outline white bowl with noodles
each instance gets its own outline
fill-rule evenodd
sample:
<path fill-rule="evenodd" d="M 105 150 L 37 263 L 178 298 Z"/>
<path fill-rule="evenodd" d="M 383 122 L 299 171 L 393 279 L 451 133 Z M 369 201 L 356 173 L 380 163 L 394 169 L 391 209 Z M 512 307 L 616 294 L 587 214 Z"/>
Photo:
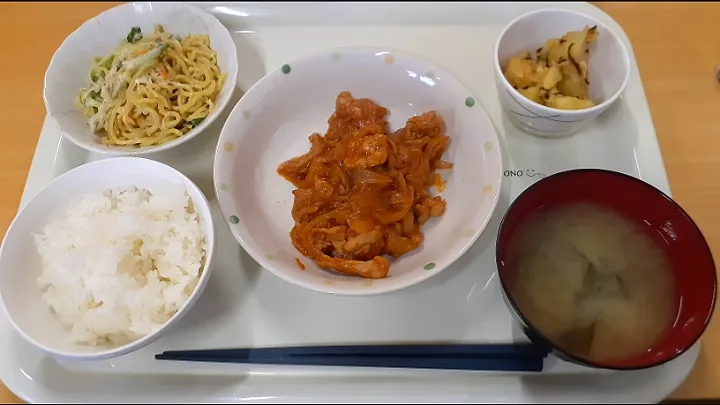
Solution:
<path fill-rule="evenodd" d="M 218 116 L 226 106 L 236 85 L 238 64 L 236 47 L 228 30 L 212 15 L 194 6 L 178 3 L 162 3 L 127 3 L 108 10 L 87 21 L 67 37 L 55 53 L 45 74 L 44 99 L 48 114 L 63 135 L 79 146 L 93 152 L 116 155 L 138 155 L 162 151 L 186 142 L 204 131 Z M 216 53 L 216 62 L 208 55 L 207 47 L 194 40 L 161 43 L 169 46 L 158 59 L 147 58 L 159 50 L 152 43 L 155 24 L 161 24 L 165 31 L 175 37 L 202 36 L 209 38 L 209 48 Z M 89 89 L 83 99 L 90 113 L 98 111 L 91 124 L 104 129 L 99 134 L 92 130 L 89 117 L 85 116 L 77 104 L 79 93 L 85 88 Z M 129 32 L 135 27 L 140 28 L 144 39 L 134 43 L 128 43 Z M 112 61 L 104 59 L 100 68 L 95 66 L 94 57 L 108 58 L 114 56 Z M 113 134 L 113 144 L 107 144 L 102 140 L 109 135 L 105 128 Z M 215 66 L 225 78 L 223 83 L 211 66 Z M 101 88 L 107 74 L 106 91 Z M 126 50 L 112 53 L 122 45 Z M 102 120 L 109 115 L 115 119 Z M 126 82 L 126 87 L 115 85 Z M 174 99 L 170 94 L 181 94 Z M 203 72 L 193 77 L 193 72 Z"/>
<path fill-rule="evenodd" d="M 163 163 L 140 157 L 113 157 L 84 164 L 60 175 L 42 189 L 19 211 L 10 225 L 0 246 L 0 302 L 16 331 L 30 344 L 60 358 L 79 360 L 97 360 L 113 358 L 136 351 L 164 335 L 188 313 L 200 297 L 211 277 L 216 246 L 216 233 L 209 204 L 204 194 L 194 182 L 177 170 Z M 152 197 L 133 199 L 140 193 L 115 194 L 115 207 L 106 190 L 132 187 L 152 193 Z M 121 335 L 126 338 L 109 345 L 103 338 Z M 127 243 L 139 243 L 138 253 L 129 254 Z M 137 260 L 146 264 L 152 260 L 152 269 L 138 269 Z M 197 252 L 204 249 L 204 258 Z"/>
<path fill-rule="evenodd" d="M 371 295 L 399 290 L 427 280 L 448 267 L 466 252 L 485 229 L 497 204 L 502 178 L 502 163 L 497 134 L 490 119 L 470 91 L 446 70 L 418 57 L 385 48 L 365 47 L 347 47 L 318 53 L 280 66 L 253 86 L 235 106 L 222 130 L 215 157 L 214 168 L 215 189 L 223 216 L 233 235 L 244 249 L 261 265 L 282 279 L 308 289 L 343 295 Z M 290 234 L 294 221 L 291 214 L 295 187 L 276 172 L 279 164 L 310 150 L 309 136 L 314 132 L 325 134 L 328 119 L 334 111 L 336 99 L 341 91 L 348 91 L 356 98 L 369 98 L 389 111 L 387 118 L 390 131 L 404 126 L 408 118 L 434 109 L 444 120 L 450 142 L 441 159 L 454 163 L 454 169 L 439 171 L 446 182 L 442 197 L 447 201 L 443 216 L 429 219 L 421 228 L 425 240 L 418 248 L 390 261 L 388 277 L 372 279 L 345 275 L 319 268 L 314 261 L 303 256 L 292 244 Z"/>

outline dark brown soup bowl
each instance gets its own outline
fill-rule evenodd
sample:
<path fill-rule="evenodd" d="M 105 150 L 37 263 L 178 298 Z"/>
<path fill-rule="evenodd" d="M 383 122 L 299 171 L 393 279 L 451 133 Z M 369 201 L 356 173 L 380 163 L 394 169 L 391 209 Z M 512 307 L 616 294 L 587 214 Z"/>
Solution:
<path fill-rule="evenodd" d="M 531 340 L 551 353 L 565 360 L 591 367 L 618 370 L 636 370 L 657 366 L 676 358 L 694 345 L 705 331 L 714 310 L 717 285 L 716 269 L 709 247 L 700 230 L 686 212 L 668 196 L 656 188 L 636 178 L 618 172 L 596 169 L 577 169 L 558 173 L 547 177 L 531 185 L 514 200 L 502 220 L 496 244 L 496 259 L 500 281 L 506 302 Z M 519 308 L 508 287 L 512 281 L 516 270 L 508 261 L 508 244 L 519 226 L 538 210 L 579 202 L 598 204 L 611 209 L 643 228 L 666 253 L 673 271 L 678 305 L 678 312 L 675 321 L 656 344 L 646 352 L 638 356 L 600 363 L 576 356 L 562 349 L 543 335 Z"/>

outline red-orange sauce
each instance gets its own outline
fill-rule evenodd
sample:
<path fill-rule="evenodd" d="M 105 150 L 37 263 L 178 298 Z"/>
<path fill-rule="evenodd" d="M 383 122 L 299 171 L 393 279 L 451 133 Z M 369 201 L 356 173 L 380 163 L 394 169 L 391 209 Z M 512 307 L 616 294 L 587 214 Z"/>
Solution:
<path fill-rule="evenodd" d="M 442 216 L 446 202 L 439 196 L 431 196 L 429 190 L 434 184 L 435 170 L 451 168 L 453 164 L 440 160 L 450 140 L 445 133 L 445 122 L 434 110 L 409 119 L 404 127 L 391 133 L 387 129 L 388 110 L 369 99 L 356 99 L 348 92 L 340 92 L 335 103 L 335 111 L 328 121 L 328 129 L 325 135 L 314 133 L 309 137 L 311 145 L 310 151 L 280 164 L 277 170 L 280 175 L 295 185 L 292 213 L 295 224 L 290 233 L 292 243 L 299 252 L 316 262 L 320 268 L 331 269 L 349 275 L 376 279 L 386 277 L 389 271 L 389 262 L 384 256 L 398 257 L 417 248 L 423 240 L 421 228 L 429 218 Z M 445 187 L 441 179 L 439 189 Z"/>
<path fill-rule="evenodd" d="M 438 192 L 441 193 L 444 191 L 447 181 L 444 181 L 439 173 L 435 173 L 434 175 L 434 179 L 433 184 Z"/>

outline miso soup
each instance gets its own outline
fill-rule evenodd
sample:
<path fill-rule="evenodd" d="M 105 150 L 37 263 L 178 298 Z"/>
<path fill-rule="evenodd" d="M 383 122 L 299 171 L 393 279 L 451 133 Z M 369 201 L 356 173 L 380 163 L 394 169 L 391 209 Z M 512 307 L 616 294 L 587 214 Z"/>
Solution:
<path fill-rule="evenodd" d="M 574 203 L 553 208 L 542 209 L 530 216 L 515 232 L 508 246 L 508 263 L 517 270 L 507 287 L 516 304 L 527 320 L 556 345 L 579 357 L 598 362 L 617 360 L 641 355 L 652 348 L 674 322 L 678 310 L 672 268 L 660 245 L 640 227 L 609 208 L 589 203 Z"/>

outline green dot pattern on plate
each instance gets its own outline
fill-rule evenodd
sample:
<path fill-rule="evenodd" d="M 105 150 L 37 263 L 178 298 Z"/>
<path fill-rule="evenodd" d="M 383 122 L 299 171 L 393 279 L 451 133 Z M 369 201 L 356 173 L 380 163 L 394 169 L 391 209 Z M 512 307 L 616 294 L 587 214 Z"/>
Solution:
<path fill-rule="evenodd" d="M 243 117 L 246 119 L 249 119 L 251 116 L 251 112 L 249 110 L 245 110 L 243 113 Z"/>
<path fill-rule="evenodd" d="M 425 73 L 425 77 L 430 78 L 434 78 L 435 76 L 434 72 L 430 71 L 429 71 Z"/>
<path fill-rule="evenodd" d="M 239 219 L 236 215 L 232 215 L 229 217 L 229 221 L 233 224 L 237 224 L 239 223 Z"/>
<path fill-rule="evenodd" d="M 282 73 L 287 74 L 289 74 L 291 70 L 291 69 L 290 65 L 286 64 L 284 64 L 281 68 Z"/>
<path fill-rule="evenodd" d="M 467 97 L 465 100 L 465 104 L 467 107 L 471 107 L 475 105 L 475 99 L 472 97 Z"/>
<path fill-rule="evenodd" d="M 426 270 L 431 270 L 435 268 L 435 263 L 430 263 L 426 264 L 423 268 Z"/>
<path fill-rule="evenodd" d="M 491 151 L 493 147 L 493 143 L 489 141 L 487 141 L 484 145 L 484 150 L 488 152 Z"/>
<path fill-rule="evenodd" d="M 336 61 L 340 60 L 340 53 L 338 52 L 333 52 L 332 55 L 331 54 L 333 60 Z"/>
<path fill-rule="evenodd" d="M 227 191 L 229 188 L 227 184 L 225 183 L 221 183 L 219 187 L 221 191 Z"/>

